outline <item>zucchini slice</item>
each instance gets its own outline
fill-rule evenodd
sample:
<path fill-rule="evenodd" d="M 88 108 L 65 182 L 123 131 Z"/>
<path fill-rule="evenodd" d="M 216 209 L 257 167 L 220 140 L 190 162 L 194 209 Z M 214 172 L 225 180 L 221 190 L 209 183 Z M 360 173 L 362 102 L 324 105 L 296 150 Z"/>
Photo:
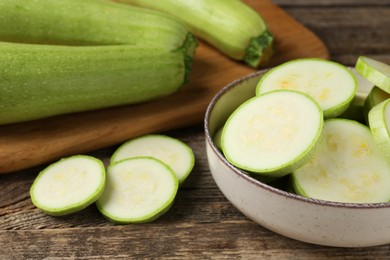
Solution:
<path fill-rule="evenodd" d="M 365 56 L 359 57 L 355 66 L 356 71 L 363 77 L 372 83 L 386 92 L 390 94 L 390 66 L 382 62 Z"/>
<path fill-rule="evenodd" d="M 321 134 L 323 122 L 323 112 L 317 103 L 309 96 L 303 93 L 291 90 L 276 90 L 250 99 L 238 107 L 232 114 L 227 121 L 223 129 L 222 136 L 222 149 L 225 156 L 230 163 L 244 170 L 270 177 L 279 177 L 287 174 L 304 164 L 312 153 Z"/>
<path fill-rule="evenodd" d="M 97 207 L 101 213 L 111 221 L 122 224 L 151 222 L 159 217 L 166 212 L 172 205 L 178 189 L 178 182 L 177 178 L 171 169 L 161 161 L 151 157 L 138 157 L 123 160 L 109 166 L 107 174 L 107 182 L 106 187 L 102 195 L 96 202 Z"/>
<path fill-rule="evenodd" d="M 325 120 L 322 140 L 317 151 L 312 157 L 310 161 L 302 167 L 292 173 L 293 186 L 295 191 L 299 194 L 308 197 L 330 201 L 350 203 L 365 203 L 386 202 L 390 201 L 390 164 L 379 149 L 371 133 L 369 128 L 365 125 L 352 120 L 338 118 L 334 119 Z"/>
<path fill-rule="evenodd" d="M 303 59 L 299 59 L 287 62 L 272 69 L 265 74 L 260 80 L 256 89 L 256 93 L 260 94 L 279 89 L 290 89 L 303 92 L 313 97 L 320 105 L 324 112 L 324 117 L 327 118 L 338 116 L 345 112 L 353 100 L 358 86 L 356 78 L 351 71 L 342 65 L 334 62 L 315 58 L 307 58 Z"/>
<path fill-rule="evenodd" d="M 389 161 L 390 159 L 390 99 L 386 99 L 386 100 L 373 107 L 368 114 L 368 120 L 371 131 L 376 142 L 378 146 Z"/>
<path fill-rule="evenodd" d="M 48 215 L 58 216 L 70 214 L 82 210 L 97 200 L 102 193 L 104 188 L 106 175 L 103 163 L 99 160 L 90 156 L 78 155 L 62 159 L 57 162 L 52 164 L 39 173 L 30 189 L 30 194 L 33 204 Z"/>
<path fill-rule="evenodd" d="M 180 183 L 183 183 L 193 169 L 195 161 L 193 150 L 188 145 L 177 139 L 163 135 L 146 135 L 129 141 L 120 146 L 114 153 L 111 159 L 111 164 L 128 158 L 143 156 L 153 157 L 167 164 L 173 171 L 176 175 Z"/>
<path fill-rule="evenodd" d="M 390 94 L 382 90 L 381 88 L 374 86 L 371 90 L 368 95 L 364 101 L 363 108 L 363 114 L 367 123 L 369 122 L 368 119 L 368 115 L 370 110 L 377 105 L 385 100 L 390 98 Z"/>
<path fill-rule="evenodd" d="M 222 146 L 221 142 L 222 138 L 223 127 L 221 127 L 215 134 L 213 137 L 213 141 L 216 146 L 219 150 L 222 150 Z"/>

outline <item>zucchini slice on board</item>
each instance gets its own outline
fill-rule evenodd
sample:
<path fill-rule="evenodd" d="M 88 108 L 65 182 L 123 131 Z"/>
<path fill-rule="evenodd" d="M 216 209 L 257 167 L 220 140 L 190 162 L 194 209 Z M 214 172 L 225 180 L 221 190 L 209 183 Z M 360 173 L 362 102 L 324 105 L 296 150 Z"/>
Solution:
<path fill-rule="evenodd" d="M 272 69 L 265 74 L 260 80 L 256 89 L 256 94 L 261 94 L 278 89 L 289 89 L 303 92 L 313 97 L 320 105 L 324 112 L 324 118 L 336 117 L 345 112 L 353 100 L 358 86 L 356 78 L 351 71 L 344 66 L 338 63 L 321 59 L 313 58 L 306 58 L 304 59 L 298 59 L 287 62 Z"/>
<path fill-rule="evenodd" d="M 170 168 L 162 162 L 152 157 L 138 157 L 120 161 L 109 166 L 107 174 L 107 182 L 106 187 L 102 195 L 96 202 L 97 207 L 101 213 L 111 221 L 124 224 L 131 223 L 140 223 L 153 221 L 166 212 L 172 205 L 178 189 L 178 181 L 176 176 Z"/>
<path fill-rule="evenodd" d="M 390 65 L 374 59 L 364 56 L 359 57 L 355 66 L 356 71 L 363 77 L 375 85 L 390 94 Z"/>
<path fill-rule="evenodd" d="M 96 201 L 102 193 L 104 188 L 106 175 L 103 163 L 99 160 L 89 156 L 77 155 L 72 157 L 64 158 L 57 162 L 50 165 L 42 171 L 38 175 L 30 189 L 31 200 L 35 206 L 47 214 L 55 216 L 65 215 L 79 211 L 85 208 Z"/>
<path fill-rule="evenodd" d="M 372 135 L 370 130 L 367 126 L 352 120 L 338 118 L 334 119 L 325 120 L 322 140 L 317 151 L 312 157 L 310 161 L 302 167 L 292 173 L 293 186 L 295 191 L 299 194 L 308 197 L 330 201 L 350 203 L 365 203 L 386 202 L 390 201 L 390 164 L 379 149 Z"/>
<path fill-rule="evenodd" d="M 153 157 L 167 164 L 173 171 L 176 175 L 180 183 L 183 183 L 193 169 L 195 161 L 193 150 L 188 145 L 177 139 L 163 135 L 148 135 L 133 139 L 123 144 L 116 150 L 111 158 L 111 164 L 121 160 L 134 157 L 145 156 Z"/>
<path fill-rule="evenodd" d="M 322 110 L 316 102 L 309 96 L 303 93 L 291 90 L 276 90 L 250 99 L 238 107 L 232 114 L 227 121 L 223 129 L 222 136 L 222 149 L 225 156 L 228 161 L 239 168 L 254 173 L 271 177 L 279 177 L 287 174 L 304 164 L 308 160 L 310 155 L 313 151 L 320 136 L 323 124 L 323 114 Z"/>

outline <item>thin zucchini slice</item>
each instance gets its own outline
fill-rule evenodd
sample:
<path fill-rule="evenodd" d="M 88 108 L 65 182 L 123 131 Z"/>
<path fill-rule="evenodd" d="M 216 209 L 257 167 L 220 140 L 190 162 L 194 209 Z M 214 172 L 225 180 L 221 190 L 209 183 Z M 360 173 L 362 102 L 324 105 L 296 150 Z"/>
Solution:
<path fill-rule="evenodd" d="M 308 197 L 330 201 L 352 203 L 365 203 L 386 202 L 390 201 L 390 165 L 379 149 L 374 140 L 369 128 L 365 125 L 352 120 L 339 119 L 333 119 L 325 120 L 322 141 L 318 149 L 309 162 L 292 173 L 293 187 L 298 194 Z"/>
<path fill-rule="evenodd" d="M 306 161 L 314 149 L 322 131 L 323 119 L 323 112 L 317 103 L 309 96 L 301 92 L 290 90 L 277 90 L 252 98 L 241 105 L 234 111 L 227 121 L 223 129 L 222 136 L 222 150 L 227 160 L 234 165 L 244 170 L 255 173 L 271 177 L 279 177 L 287 174 L 299 167 Z"/>
<path fill-rule="evenodd" d="M 78 155 L 62 159 L 49 166 L 39 173 L 30 190 L 31 199 L 34 205 L 48 215 L 58 216 L 70 214 L 81 210 L 95 202 L 102 193 L 105 185 L 105 169 L 103 163 L 99 160 L 90 156 Z"/>
<path fill-rule="evenodd" d="M 386 99 L 386 100 L 373 107 L 368 114 L 368 120 L 371 131 L 374 138 L 379 148 L 389 161 L 390 159 L 390 99 Z"/>
<path fill-rule="evenodd" d="M 137 157 L 120 161 L 109 166 L 107 174 L 107 182 L 106 187 L 102 195 L 96 202 L 97 207 L 101 213 L 111 221 L 124 224 L 133 223 L 141 223 L 153 221 L 169 210 L 172 204 L 176 195 L 178 188 L 178 181 L 176 176 L 168 166 L 162 162 L 152 157 Z"/>
<path fill-rule="evenodd" d="M 222 146 L 221 141 L 222 137 L 223 127 L 221 127 L 215 134 L 213 138 L 213 141 L 216 146 L 219 150 L 222 150 Z"/>
<path fill-rule="evenodd" d="M 111 164 L 127 158 L 142 156 L 146 156 L 153 157 L 163 162 L 169 166 L 177 176 L 179 183 L 183 183 L 193 169 L 195 161 L 194 154 L 191 148 L 183 142 L 177 139 L 163 135 L 147 135 L 129 141 L 120 146 L 114 153 L 111 159 Z"/>
<path fill-rule="evenodd" d="M 363 114 L 367 123 L 369 122 L 368 119 L 368 114 L 371 109 L 375 106 L 384 101 L 390 98 L 390 94 L 382 90 L 381 88 L 374 86 L 369 93 L 369 94 L 365 100 L 364 101 L 363 110 Z"/>
<path fill-rule="evenodd" d="M 320 105 L 324 112 L 324 117 L 329 118 L 341 115 L 349 106 L 353 100 L 357 90 L 357 81 L 352 72 L 342 65 L 337 63 L 325 60 L 313 58 L 306 58 L 304 59 L 298 59 L 287 62 L 272 69 L 265 74 L 260 80 L 257 86 L 256 91 L 257 95 L 278 89 L 289 89 L 303 92 L 314 98 Z"/>
<path fill-rule="evenodd" d="M 365 56 L 359 57 L 355 66 L 356 71 L 363 77 L 386 92 L 390 93 L 390 66 L 382 62 Z"/>

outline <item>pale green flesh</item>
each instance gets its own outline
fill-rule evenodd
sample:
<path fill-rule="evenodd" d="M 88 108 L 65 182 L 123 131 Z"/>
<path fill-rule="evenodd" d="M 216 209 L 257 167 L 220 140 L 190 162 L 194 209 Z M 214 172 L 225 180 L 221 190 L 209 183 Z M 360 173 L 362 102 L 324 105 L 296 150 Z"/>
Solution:
<path fill-rule="evenodd" d="M 366 124 L 366 116 L 364 106 L 365 101 L 366 101 L 369 94 L 373 88 L 374 86 L 369 82 L 358 74 L 354 68 L 349 68 L 349 69 L 354 75 L 357 80 L 358 86 L 358 88 L 354 98 L 353 99 L 347 110 L 342 113 L 339 117 L 358 121 L 358 122 Z"/>
<path fill-rule="evenodd" d="M 33 204 L 47 214 L 56 216 L 70 214 L 85 208 L 94 202 L 102 194 L 105 183 L 105 171 L 103 163 L 99 160 L 88 156 L 73 156 L 61 160 L 49 166 L 40 173 L 35 180 L 30 190 L 30 194 Z"/>
<path fill-rule="evenodd" d="M 369 94 L 365 100 L 364 103 L 363 109 L 363 113 L 367 123 L 368 123 L 368 114 L 371 109 L 375 106 L 384 101 L 390 98 L 390 94 L 382 90 L 381 88 L 374 86 L 371 90 Z"/>
<path fill-rule="evenodd" d="M 54 43 L 77 45 L 100 45 L 123 44 L 137 45 L 168 50 L 175 50 L 181 47 L 187 36 L 188 32 L 184 25 L 165 15 L 139 8 L 101 0 L 65 0 L 61 1 L 55 0 L 1 0 L 0 5 L 2 12 L 0 19 L 0 40 L 5 41 L 25 42 Z"/>
<path fill-rule="evenodd" d="M 175 173 L 180 183 L 184 182 L 184 181 L 192 170 L 195 162 L 193 151 L 188 145 L 174 138 L 162 135 L 147 135 L 129 141 L 118 148 L 113 155 L 111 159 L 111 164 L 125 159 L 141 156 L 149 156 L 160 160 L 169 166 Z"/>
<path fill-rule="evenodd" d="M 222 149 L 227 160 L 236 166 L 244 170 L 273 177 L 282 176 L 301 166 L 312 152 L 319 137 L 322 129 L 323 119 L 322 111 L 315 101 L 307 95 L 296 91 L 284 90 L 279 90 L 255 97 L 242 104 L 230 117 L 223 128 L 222 137 Z"/>
<path fill-rule="evenodd" d="M 353 203 L 365 203 L 388 202 L 390 198 L 390 165 L 377 146 L 368 127 L 355 121 L 344 119 L 331 119 L 325 121 L 324 128 L 322 135 L 322 140 L 317 151 L 309 162 L 292 173 L 294 189 L 297 193 L 308 197 L 330 201 Z"/>
<path fill-rule="evenodd" d="M 238 0 L 215 0 L 211 1 L 203 0 L 161 0 L 157 1 L 153 0 L 118 0 L 121 2 L 153 9 L 165 12 L 178 18 L 186 24 L 192 33 L 214 46 L 233 59 L 244 60 L 251 66 L 256 67 L 268 61 L 273 51 L 273 39 L 267 28 L 267 25 L 259 14 L 243 2 Z"/>
<path fill-rule="evenodd" d="M 378 87 L 387 92 L 390 93 L 390 65 L 384 63 L 374 59 L 363 56 L 360 56 L 355 66 L 356 71 L 363 77 Z"/>
<path fill-rule="evenodd" d="M 353 100 L 357 90 L 357 82 L 355 76 L 345 67 L 337 63 L 319 59 L 297 59 L 283 64 L 276 67 L 267 72 L 260 80 L 256 89 L 256 93 L 260 94 L 279 89 L 289 89 L 303 92 L 313 97 L 320 105 L 324 112 L 324 116 L 327 118 L 338 116 L 345 112 Z"/>
<path fill-rule="evenodd" d="M 5 124 L 25 121 L 62 114 L 109 107 L 113 106 L 138 103 L 167 96 L 178 90 L 183 84 L 186 74 L 186 68 L 183 51 L 168 52 L 159 50 L 144 49 L 140 47 L 128 46 L 73 47 L 6 43 L 0 43 L 0 92 L 0 125 Z"/>
<path fill-rule="evenodd" d="M 379 148 L 389 161 L 390 159 L 390 133 L 389 129 L 390 125 L 390 99 L 386 99 L 386 100 L 373 107 L 368 114 L 368 120 L 371 131 L 374 138 Z"/>
<path fill-rule="evenodd" d="M 112 221 L 125 224 L 128 223 L 134 223 L 149 222 L 154 220 L 166 212 L 172 204 L 176 195 L 178 188 L 178 182 L 177 178 L 170 168 L 159 160 L 149 157 L 138 157 L 120 161 L 110 166 L 107 173 L 107 183 L 104 192 L 96 202 L 97 207 L 102 214 Z"/>

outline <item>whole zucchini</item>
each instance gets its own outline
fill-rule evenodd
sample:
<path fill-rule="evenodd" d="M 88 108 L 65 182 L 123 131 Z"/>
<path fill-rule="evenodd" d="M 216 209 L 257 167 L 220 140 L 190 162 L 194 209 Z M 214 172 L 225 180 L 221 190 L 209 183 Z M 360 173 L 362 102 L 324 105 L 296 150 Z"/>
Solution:
<path fill-rule="evenodd" d="M 182 50 L 167 51 L 128 45 L 104 46 L 81 46 L 77 47 L 33 44 L 9 43 L 1 42 L 0 47 L 0 125 L 36 119 L 62 114 L 142 102 L 166 96 L 178 90 L 185 80 L 188 69 L 185 62 L 186 56 Z"/>
<path fill-rule="evenodd" d="M 76 45 L 108 45 L 125 44 L 169 50 L 175 50 L 186 45 L 193 45 L 187 50 L 192 51 L 197 45 L 194 38 L 183 24 L 165 14 L 142 8 L 116 3 L 106 0 L 0 0 L 0 41 L 6 41 L 28 43 L 42 43 Z"/>
<path fill-rule="evenodd" d="M 115 1 L 152 9 L 164 12 L 173 16 L 186 23 L 192 33 L 208 42 L 222 52 L 233 59 L 242 60 L 252 67 L 258 67 L 266 64 L 269 60 L 273 53 L 273 37 L 269 31 L 266 23 L 258 13 L 240 0 L 117 0 Z"/>

